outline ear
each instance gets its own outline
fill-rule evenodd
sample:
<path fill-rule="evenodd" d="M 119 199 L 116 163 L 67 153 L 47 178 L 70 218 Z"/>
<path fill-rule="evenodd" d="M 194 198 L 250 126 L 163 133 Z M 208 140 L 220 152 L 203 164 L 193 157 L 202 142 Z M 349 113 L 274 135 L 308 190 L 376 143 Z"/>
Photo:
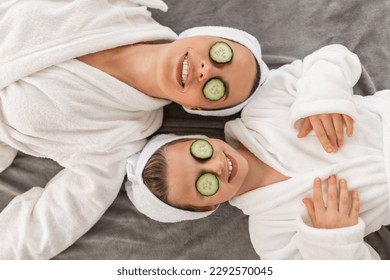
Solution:
<path fill-rule="evenodd" d="M 218 208 L 219 206 L 219 204 L 215 204 L 217 205 L 213 205 L 200 207 L 195 208 L 195 211 L 199 212 L 203 212 L 212 211 Z"/>
<path fill-rule="evenodd" d="M 217 205 L 210 206 L 210 207 L 209 211 L 216 210 L 219 206 L 221 204 L 215 204 Z"/>
<path fill-rule="evenodd" d="M 187 109 L 190 110 L 194 110 L 201 111 L 202 109 L 203 108 L 195 107 L 191 107 L 183 106 Z"/>

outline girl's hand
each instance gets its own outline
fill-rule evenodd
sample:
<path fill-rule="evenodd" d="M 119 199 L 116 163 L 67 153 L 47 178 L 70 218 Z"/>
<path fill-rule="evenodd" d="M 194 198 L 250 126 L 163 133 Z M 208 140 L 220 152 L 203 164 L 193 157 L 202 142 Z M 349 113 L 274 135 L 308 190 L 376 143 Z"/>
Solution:
<path fill-rule="evenodd" d="M 313 200 L 304 197 L 303 202 L 306 207 L 312 223 L 315 228 L 326 228 L 328 229 L 346 227 L 355 225 L 358 223 L 359 211 L 359 200 L 357 191 L 348 192 L 346 180 L 342 179 L 339 182 L 339 190 L 337 187 L 337 181 L 336 176 L 332 175 L 327 180 L 328 187 L 327 194 L 327 201 L 325 204 L 324 202 L 322 190 L 322 181 L 318 178 L 315 179 L 313 185 Z"/>
<path fill-rule="evenodd" d="M 341 114 L 320 114 L 305 118 L 303 122 L 300 130 L 297 136 L 298 138 L 302 138 L 308 135 L 311 130 L 314 129 L 316 135 L 324 149 L 327 153 L 335 152 L 344 145 L 344 127 L 346 127 L 346 132 L 347 136 L 351 137 L 353 133 L 353 119 L 347 115 Z"/>

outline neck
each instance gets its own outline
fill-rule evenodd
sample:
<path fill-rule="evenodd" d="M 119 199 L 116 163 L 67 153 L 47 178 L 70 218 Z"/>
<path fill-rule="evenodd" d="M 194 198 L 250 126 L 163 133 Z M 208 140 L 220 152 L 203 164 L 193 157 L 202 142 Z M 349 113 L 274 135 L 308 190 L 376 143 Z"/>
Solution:
<path fill-rule="evenodd" d="M 120 80 L 149 96 L 162 98 L 155 94 L 159 92 L 159 91 L 156 85 L 157 69 L 156 62 L 159 61 L 159 55 L 164 47 L 164 44 L 135 44 L 137 45 L 127 46 L 119 56 L 113 56 L 113 65 L 116 70 L 117 76 Z"/>
<path fill-rule="evenodd" d="M 159 93 L 158 86 L 156 85 L 157 67 L 157 61 L 159 61 L 159 56 L 164 49 L 165 44 L 155 44 L 141 43 L 143 44 L 128 45 L 91 54 L 80 57 L 80 60 L 93 66 L 140 91 L 145 94 L 154 97 L 164 98 L 165 97 L 155 95 Z"/>
<path fill-rule="evenodd" d="M 266 186 L 286 180 L 288 178 L 261 160 L 248 150 L 248 149 L 241 145 L 238 149 L 242 156 L 244 156 L 248 162 L 248 174 L 244 182 L 237 195 L 240 195 L 255 189 Z"/>

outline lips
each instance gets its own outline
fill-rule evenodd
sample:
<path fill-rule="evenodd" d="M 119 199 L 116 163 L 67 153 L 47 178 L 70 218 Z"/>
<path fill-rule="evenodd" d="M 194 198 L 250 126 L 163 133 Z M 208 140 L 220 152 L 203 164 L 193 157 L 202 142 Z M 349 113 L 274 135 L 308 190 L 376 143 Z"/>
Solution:
<path fill-rule="evenodd" d="M 187 53 L 183 55 L 178 62 L 176 70 L 176 80 L 180 86 L 184 88 L 188 75 L 188 53 Z"/>
<path fill-rule="evenodd" d="M 238 170 L 237 161 L 232 157 L 231 156 L 226 154 L 226 156 L 228 164 L 228 181 L 230 182 L 236 175 Z"/>
<path fill-rule="evenodd" d="M 186 55 L 183 62 L 182 73 L 182 82 L 184 88 L 185 85 L 187 80 L 188 74 L 188 55 Z"/>

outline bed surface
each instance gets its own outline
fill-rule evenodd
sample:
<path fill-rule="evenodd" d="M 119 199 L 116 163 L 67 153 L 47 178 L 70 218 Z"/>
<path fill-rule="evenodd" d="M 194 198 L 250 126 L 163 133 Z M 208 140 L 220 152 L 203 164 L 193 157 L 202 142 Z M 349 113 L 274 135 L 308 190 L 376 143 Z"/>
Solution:
<path fill-rule="evenodd" d="M 200 0 L 196 1 L 182 0 L 165 0 L 170 10 L 166 13 L 152 10 L 155 19 L 178 33 L 190 27 L 202 25 L 217 25 L 230 26 L 248 31 L 259 39 L 262 46 L 264 60 L 272 69 L 304 56 L 321 47 L 333 43 L 341 43 L 359 55 L 363 66 L 363 74 L 354 91 L 362 95 L 369 95 L 379 90 L 390 88 L 390 2 L 386 0 L 369 1 L 345 0 L 330 1 L 318 0 Z M 118 197 L 96 225 L 73 245 L 56 257 L 56 259 L 259 259 L 249 241 L 247 218 L 241 211 L 227 204 L 221 206 L 219 210 L 206 219 L 170 224 L 162 224 L 149 219 L 136 211 L 122 187 Z M 13 197 L 27 190 L 34 185 L 44 185 L 62 168 L 51 160 L 35 158 L 19 153 L 12 166 L 0 175 L 0 209 L 4 208 Z M 177 105 L 171 104 L 165 108 L 164 124 L 158 133 L 176 132 L 181 134 L 202 133 L 212 137 L 223 138 L 223 126 L 226 121 L 238 116 L 219 118 L 206 118 L 187 114 Z M 383 226 L 379 231 L 369 235 L 366 239 L 378 252 L 383 259 L 390 259 L 390 230 Z"/>

